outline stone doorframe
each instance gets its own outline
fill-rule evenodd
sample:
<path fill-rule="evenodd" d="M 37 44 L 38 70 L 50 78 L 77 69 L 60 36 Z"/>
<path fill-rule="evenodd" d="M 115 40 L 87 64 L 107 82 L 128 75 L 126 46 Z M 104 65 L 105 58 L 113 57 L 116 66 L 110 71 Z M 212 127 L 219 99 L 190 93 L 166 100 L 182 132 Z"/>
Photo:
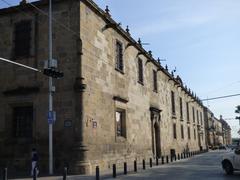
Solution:
<path fill-rule="evenodd" d="M 161 142 L 160 129 L 161 113 L 160 115 L 161 111 L 161 110 L 157 108 L 153 107 L 150 107 L 150 111 L 151 121 L 152 144 L 152 150 L 154 157 L 158 157 L 159 159 L 161 156 Z"/>

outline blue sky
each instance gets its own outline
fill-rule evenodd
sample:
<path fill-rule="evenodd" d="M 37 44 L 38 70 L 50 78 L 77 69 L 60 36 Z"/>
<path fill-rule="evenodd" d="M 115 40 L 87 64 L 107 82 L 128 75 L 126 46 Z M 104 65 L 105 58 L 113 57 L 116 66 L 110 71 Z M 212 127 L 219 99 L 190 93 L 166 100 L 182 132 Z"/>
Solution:
<path fill-rule="evenodd" d="M 240 17 L 240 0 L 183 0 L 147 0 L 94 0 L 103 10 L 108 5 L 112 16 L 117 22 L 121 22 L 124 28 L 129 25 L 132 36 L 136 39 L 141 38 L 142 42 L 151 43 L 144 48 L 147 50 L 152 50 L 154 57 L 168 60 L 162 64 L 164 65 L 167 63 L 170 69 L 177 68 L 177 74 L 180 75 L 184 83 L 188 85 L 200 98 L 208 98 L 240 93 L 240 70 L 240 25 L 239 21 Z M 209 107 L 217 118 L 221 114 L 225 118 L 233 118 L 237 115 L 234 112 L 236 105 L 240 104 L 240 96 L 236 97 L 205 102 L 205 105 Z M 234 137 L 239 137 L 236 131 L 240 128 L 237 120 L 229 120 L 227 121 L 231 126 Z M 12 0 L 5 0 L 11 4 L 16 4 L 20 1 Z M 0 1 L 0 7 L 6 7 L 7 5 Z"/>

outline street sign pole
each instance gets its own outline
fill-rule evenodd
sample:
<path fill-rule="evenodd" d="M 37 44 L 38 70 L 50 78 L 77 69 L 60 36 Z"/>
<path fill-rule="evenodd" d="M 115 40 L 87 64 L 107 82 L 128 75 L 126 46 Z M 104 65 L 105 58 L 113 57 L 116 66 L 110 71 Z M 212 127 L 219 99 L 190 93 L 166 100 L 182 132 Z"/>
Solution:
<path fill-rule="evenodd" d="M 49 35 L 48 33 L 49 39 L 49 50 L 48 67 L 51 68 L 52 66 L 52 0 L 49 0 L 49 18 L 48 16 L 49 24 Z M 48 123 L 49 125 L 49 174 L 52 175 L 53 173 L 53 136 L 53 123 Z M 52 112 L 53 110 L 53 80 L 51 76 L 49 76 L 49 112 Z"/>

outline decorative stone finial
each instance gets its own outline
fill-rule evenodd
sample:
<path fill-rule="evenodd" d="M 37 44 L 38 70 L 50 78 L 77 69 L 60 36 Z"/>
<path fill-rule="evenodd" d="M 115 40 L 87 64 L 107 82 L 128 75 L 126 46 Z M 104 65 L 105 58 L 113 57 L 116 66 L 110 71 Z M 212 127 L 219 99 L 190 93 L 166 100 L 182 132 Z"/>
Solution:
<path fill-rule="evenodd" d="M 106 14 L 110 16 L 110 11 L 108 6 L 106 6 L 105 11 Z"/>
<path fill-rule="evenodd" d="M 142 45 L 140 37 L 138 40 L 138 44 L 141 45 Z"/>
<path fill-rule="evenodd" d="M 20 5 L 24 5 L 27 4 L 27 0 L 22 0 L 20 3 Z"/>
<path fill-rule="evenodd" d="M 160 58 L 157 59 L 157 60 L 160 65 L 161 65 Z"/>
<path fill-rule="evenodd" d="M 168 72 L 168 66 L 166 64 L 165 68 Z"/>
<path fill-rule="evenodd" d="M 148 51 L 149 54 L 152 58 L 152 51 Z"/>
<path fill-rule="evenodd" d="M 126 31 L 129 35 L 130 33 L 129 26 L 126 27 Z"/>

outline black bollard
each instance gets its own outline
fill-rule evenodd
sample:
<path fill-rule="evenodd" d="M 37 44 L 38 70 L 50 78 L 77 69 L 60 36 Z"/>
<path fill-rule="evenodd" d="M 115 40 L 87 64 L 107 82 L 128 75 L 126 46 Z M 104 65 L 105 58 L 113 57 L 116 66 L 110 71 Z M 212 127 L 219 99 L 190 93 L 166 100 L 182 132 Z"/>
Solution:
<path fill-rule="evenodd" d="M 169 158 L 170 157 L 166 156 L 166 163 L 169 163 Z"/>
<path fill-rule="evenodd" d="M 186 155 L 184 151 L 184 160 L 186 157 Z"/>
<path fill-rule="evenodd" d="M 176 153 L 174 156 L 174 159 L 176 162 L 177 158 Z"/>
<path fill-rule="evenodd" d="M 7 174 L 7 168 L 4 168 L 3 173 L 3 180 L 7 180 L 8 179 Z"/>
<path fill-rule="evenodd" d="M 181 152 L 181 159 L 183 159 L 183 154 Z"/>
<path fill-rule="evenodd" d="M 150 167 L 152 167 L 152 158 L 150 158 L 149 162 L 150 160 Z"/>
<path fill-rule="evenodd" d="M 116 164 L 113 164 L 113 178 L 116 178 Z"/>
<path fill-rule="evenodd" d="M 100 175 L 99 166 L 96 166 L 96 180 L 100 180 Z"/>
<path fill-rule="evenodd" d="M 178 154 L 178 160 L 180 160 L 180 154 Z"/>
<path fill-rule="evenodd" d="M 162 164 L 164 164 L 164 156 L 162 156 Z"/>
<path fill-rule="evenodd" d="M 137 172 L 137 161 L 135 159 L 134 164 L 134 172 Z"/>
<path fill-rule="evenodd" d="M 147 169 L 145 167 L 145 160 L 143 158 L 142 164 L 143 166 L 143 170 Z"/>
<path fill-rule="evenodd" d="M 158 157 L 156 157 L 156 166 L 158 166 L 159 162 L 158 161 Z"/>
<path fill-rule="evenodd" d="M 64 167 L 63 176 L 63 180 L 66 180 L 67 178 L 67 167 Z"/>
<path fill-rule="evenodd" d="M 127 164 L 128 163 L 124 162 L 124 173 L 126 176 L 127 172 Z"/>

